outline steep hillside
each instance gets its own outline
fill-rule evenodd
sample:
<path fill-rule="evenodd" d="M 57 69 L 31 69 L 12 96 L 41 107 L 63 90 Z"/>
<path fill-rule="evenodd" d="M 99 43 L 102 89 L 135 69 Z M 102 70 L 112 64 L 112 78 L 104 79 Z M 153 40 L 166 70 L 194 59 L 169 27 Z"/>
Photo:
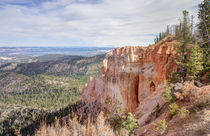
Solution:
<path fill-rule="evenodd" d="M 187 117 L 183 117 L 181 118 L 179 114 L 177 116 L 177 114 L 171 117 L 169 114 L 168 104 L 166 102 L 158 111 L 154 110 L 152 114 L 148 117 L 146 123 L 136 131 L 136 134 L 140 135 L 149 136 L 153 135 L 156 136 L 160 135 L 158 131 L 156 131 L 156 125 L 158 121 L 162 120 L 166 120 L 167 129 L 164 131 L 166 132 L 161 135 L 166 136 L 207 136 L 210 132 L 210 102 L 210 85 L 199 88 L 195 87 L 194 89 L 190 89 L 189 91 L 193 91 L 196 95 L 195 96 L 191 96 L 191 100 L 177 101 L 178 106 L 189 110 L 189 114 Z"/>
<path fill-rule="evenodd" d="M 26 75 L 46 74 L 60 75 L 71 76 L 86 75 L 91 74 L 95 75 L 95 72 L 98 71 L 101 65 L 102 60 L 104 59 L 104 55 L 100 55 L 92 57 L 74 56 L 63 56 L 59 57 L 58 55 L 53 57 L 50 55 L 47 56 L 34 58 L 36 59 L 30 63 L 20 63 L 22 64 L 16 63 L 10 63 L 4 64 L 0 66 L 0 72 L 13 72 Z"/>
<path fill-rule="evenodd" d="M 82 100 L 87 103 L 91 103 L 95 101 L 99 101 L 103 105 L 109 109 L 113 108 L 106 104 L 107 98 L 111 98 L 113 100 L 117 100 L 121 103 L 121 108 L 128 112 L 132 112 L 138 120 L 138 122 L 140 129 L 136 131 L 136 134 L 143 136 L 159 135 L 155 130 L 155 124 L 158 120 L 166 118 L 168 126 L 172 128 L 168 130 L 171 130 L 174 126 L 179 130 L 181 125 L 177 126 L 170 123 L 178 122 L 181 124 L 182 120 L 173 118 L 174 119 L 169 118 L 168 111 L 168 103 L 165 102 L 162 95 L 165 90 L 163 82 L 167 79 L 168 74 L 174 69 L 176 68 L 174 64 L 173 57 L 174 54 L 173 49 L 173 45 L 178 44 L 178 43 L 173 36 L 168 36 L 159 42 L 151 46 L 145 47 L 135 47 L 131 46 L 119 48 L 117 48 L 107 54 L 103 62 L 102 71 L 100 77 L 91 77 L 88 83 L 84 86 L 82 94 Z M 198 96 L 194 98 L 194 97 L 186 102 L 179 100 L 178 96 L 173 98 L 178 102 L 179 106 L 184 108 L 189 109 L 195 106 L 195 100 L 203 101 L 198 97 L 202 95 L 203 92 L 205 97 L 210 94 L 210 89 L 208 85 L 204 88 L 200 88 L 194 87 L 193 82 L 189 85 L 192 86 L 188 91 L 193 96 Z M 166 135 L 172 136 L 178 135 L 182 136 L 175 131 L 175 133 L 170 132 L 166 132 Z M 208 99 L 203 109 L 201 110 L 208 110 L 209 105 L 208 101 L 210 100 Z M 201 122 L 201 120 L 194 118 L 185 123 L 195 122 L 197 121 Z M 193 118 L 200 113 L 196 112 L 192 113 Z M 209 119 L 206 119 L 207 124 L 202 124 L 206 127 L 209 123 Z M 179 86 L 174 85 L 174 88 L 178 88 L 181 84 L 178 84 Z M 181 91 L 179 89 L 174 92 Z M 203 116 L 201 112 L 199 116 Z M 205 134 L 210 132 L 206 131 Z M 186 106 L 187 103 L 190 106 Z M 205 130 L 208 130 L 208 126 Z M 205 118 L 208 118 L 206 115 Z M 182 85 L 183 87 L 186 85 Z M 182 90 L 186 90 L 182 88 Z M 187 127 L 185 130 L 187 131 Z"/>

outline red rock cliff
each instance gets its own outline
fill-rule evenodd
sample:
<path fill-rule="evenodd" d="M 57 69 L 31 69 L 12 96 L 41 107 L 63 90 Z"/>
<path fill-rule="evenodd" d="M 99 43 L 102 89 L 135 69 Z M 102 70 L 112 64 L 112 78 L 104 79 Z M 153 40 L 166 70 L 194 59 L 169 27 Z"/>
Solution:
<path fill-rule="evenodd" d="M 173 40 L 173 37 L 168 37 L 163 40 L 151 46 L 147 47 L 138 47 L 129 46 L 125 47 L 117 48 L 110 52 L 106 55 L 106 59 L 103 61 L 103 65 L 101 74 L 98 78 L 91 77 L 88 83 L 84 86 L 82 96 L 82 100 L 86 102 L 90 102 L 95 100 L 99 100 L 103 103 L 107 96 L 117 99 L 122 103 L 122 107 L 128 111 L 135 113 L 140 122 L 143 122 L 149 115 L 153 111 L 157 104 L 163 104 L 162 100 L 160 96 L 163 90 L 163 82 L 166 78 L 168 72 L 173 69 L 172 54 L 172 46 L 177 42 Z"/>

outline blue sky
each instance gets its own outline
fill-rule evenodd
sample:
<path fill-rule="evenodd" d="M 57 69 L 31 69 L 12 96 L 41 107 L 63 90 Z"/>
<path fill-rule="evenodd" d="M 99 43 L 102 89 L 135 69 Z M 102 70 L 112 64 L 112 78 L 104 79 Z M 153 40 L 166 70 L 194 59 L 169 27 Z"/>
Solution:
<path fill-rule="evenodd" d="M 171 25 L 176 23 L 179 17 L 181 17 L 181 12 L 185 9 L 189 11 L 192 15 L 197 16 L 197 6 L 202 0 L 0 0 L 0 46 L 10 47 L 13 46 L 114 46 L 139 45 L 145 46 L 153 43 L 153 40 L 156 34 L 164 30 L 167 25 Z"/>

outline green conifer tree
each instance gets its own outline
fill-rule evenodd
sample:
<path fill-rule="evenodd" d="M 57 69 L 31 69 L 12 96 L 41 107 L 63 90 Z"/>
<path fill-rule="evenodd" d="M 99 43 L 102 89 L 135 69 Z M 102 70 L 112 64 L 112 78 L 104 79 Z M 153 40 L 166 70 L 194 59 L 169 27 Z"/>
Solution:
<path fill-rule="evenodd" d="M 184 10 L 183 13 L 183 18 L 180 22 L 180 26 L 176 36 L 180 44 L 176 44 L 175 47 L 175 48 L 177 55 L 175 58 L 175 61 L 178 66 L 179 70 L 178 72 L 179 78 L 179 80 L 183 83 L 185 81 L 186 75 L 186 71 L 185 67 L 184 67 L 186 63 L 187 51 L 189 45 L 192 41 L 191 36 L 191 31 L 190 33 L 191 28 L 190 19 L 189 20 L 189 15 L 188 11 Z"/>
<path fill-rule="evenodd" d="M 203 70 L 203 61 L 202 56 L 203 58 L 203 52 L 202 50 L 196 42 L 189 50 L 186 64 L 185 65 L 186 70 L 187 68 L 187 72 L 189 75 L 190 79 L 196 79 L 196 75 L 202 70 Z"/>
<path fill-rule="evenodd" d="M 203 67 L 204 65 L 204 73 L 210 71 L 210 35 L 209 37 L 210 31 L 210 21 L 209 23 L 210 17 L 210 2 L 209 0 L 205 0 L 200 4 L 199 5 L 199 10 L 198 14 L 199 22 L 198 27 L 200 35 L 201 41 L 199 44 L 202 48 L 204 52 L 203 58 L 204 60 Z"/>

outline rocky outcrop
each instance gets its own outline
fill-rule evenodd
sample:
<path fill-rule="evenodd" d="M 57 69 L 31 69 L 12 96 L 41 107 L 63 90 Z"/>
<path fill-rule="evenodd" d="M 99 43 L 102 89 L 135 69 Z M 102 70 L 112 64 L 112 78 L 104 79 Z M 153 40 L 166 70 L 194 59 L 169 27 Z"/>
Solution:
<path fill-rule="evenodd" d="M 166 78 L 168 73 L 174 68 L 172 57 L 173 51 L 172 45 L 176 44 L 176 41 L 174 41 L 172 36 L 164 39 L 156 44 L 147 47 L 133 46 L 129 46 L 125 47 L 117 48 L 107 54 L 103 62 L 103 66 L 99 77 L 91 77 L 88 83 L 84 86 L 82 96 L 82 101 L 89 102 L 99 100 L 103 103 L 108 95 L 112 98 L 117 99 L 122 103 L 122 107 L 126 110 L 130 112 L 135 113 L 137 118 L 139 118 L 139 123 L 144 122 L 145 120 L 158 104 L 160 105 L 164 103 L 163 102 L 160 96 L 163 90 L 163 82 Z"/>

